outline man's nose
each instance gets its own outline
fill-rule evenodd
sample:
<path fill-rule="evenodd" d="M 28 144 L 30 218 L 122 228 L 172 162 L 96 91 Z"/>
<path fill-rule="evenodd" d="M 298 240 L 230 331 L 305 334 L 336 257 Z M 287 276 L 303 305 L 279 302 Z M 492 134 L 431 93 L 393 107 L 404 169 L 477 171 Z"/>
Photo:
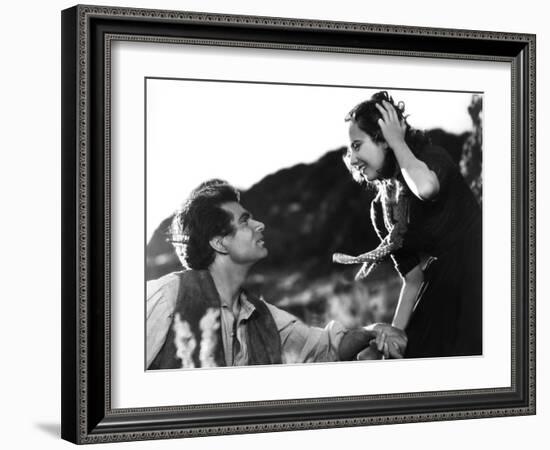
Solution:
<path fill-rule="evenodd" d="M 354 152 L 350 152 L 350 163 L 353 165 L 357 163 L 357 157 L 355 153 Z"/>
<path fill-rule="evenodd" d="M 256 229 L 257 231 L 261 232 L 265 230 L 265 224 L 259 221 L 255 221 L 257 222 Z"/>

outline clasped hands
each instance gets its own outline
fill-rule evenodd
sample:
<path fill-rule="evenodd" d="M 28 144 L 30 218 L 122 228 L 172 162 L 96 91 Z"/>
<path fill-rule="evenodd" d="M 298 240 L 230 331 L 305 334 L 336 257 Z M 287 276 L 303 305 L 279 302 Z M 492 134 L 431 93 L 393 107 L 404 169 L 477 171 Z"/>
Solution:
<path fill-rule="evenodd" d="M 403 358 L 407 345 L 407 337 L 404 331 L 400 329 L 384 323 L 376 323 L 364 328 L 374 333 L 376 337 L 371 340 L 368 348 L 358 354 L 357 359 L 379 359 L 383 356 L 385 358 L 391 358 L 396 359 Z"/>

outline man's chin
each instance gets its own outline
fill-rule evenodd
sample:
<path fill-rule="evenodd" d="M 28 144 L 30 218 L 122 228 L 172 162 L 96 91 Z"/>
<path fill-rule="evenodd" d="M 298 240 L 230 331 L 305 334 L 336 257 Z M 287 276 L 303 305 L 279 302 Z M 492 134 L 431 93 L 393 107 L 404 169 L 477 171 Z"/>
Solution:
<path fill-rule="evenodd" d="M 262 250 L 259 255 L 258 260 L 259 261 L 266 258 L 268 255 L 268 249 L 264 247 L 262 247 Z"/>
<path fill-rule="evenodd" d="M 266 248 L 262 248 L 262 250 L 255 253 L 255 255 L 248 260 L 248 264 L 254 265 L 268 256 L 268 251 Z"/>
<path fill-rule="evenodd" d="M 265 253 L 266 256 L 268 252 L 268 250 L 265 244 L 265 241 L 261 240 L 256 243 L 256 246 L 262 250 L 262 253 Z M 265 257 L 264 255 L 263 257 Z"/>

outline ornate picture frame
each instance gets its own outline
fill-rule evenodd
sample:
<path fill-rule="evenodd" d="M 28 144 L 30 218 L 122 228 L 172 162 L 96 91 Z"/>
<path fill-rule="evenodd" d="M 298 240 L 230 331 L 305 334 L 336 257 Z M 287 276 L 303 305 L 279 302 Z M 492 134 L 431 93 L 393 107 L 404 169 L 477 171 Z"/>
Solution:
<path fill-rule="evenodd" d="M 77 444 L 339 427 L 535 414 L 535 35 L 529 34 L 410 27 L 390 25 L 321 21 L 78 5 L 62 12 L 62 437 Z M 111 171 L 112 132 L 111 121 L 111 51 L 113 43 L 122 41 L 163 44 L 232 47 L 357 54 L 462 61 L 502 62 L 510 65 L 511 205 L 511 280 L 510 343 L 503 343 L 510 351 L 510 385 L 483 388 L 360 395 L 341 395 L 283 399 L 126 408 L 114 408 L 112 401 L 112 379 L 111 334 L 116 324 L 112 323 L 111 185 L 117 173 Z"/>

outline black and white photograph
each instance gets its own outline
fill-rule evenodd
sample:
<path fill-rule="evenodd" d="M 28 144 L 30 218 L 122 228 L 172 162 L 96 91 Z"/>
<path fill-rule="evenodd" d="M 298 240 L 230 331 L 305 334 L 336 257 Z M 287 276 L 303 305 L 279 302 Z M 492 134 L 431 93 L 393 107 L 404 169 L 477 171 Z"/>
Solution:
<path fill-rule="evenodd" d="M 390 2 L 263 0 L 107 0 L 80 5 L 70 0 L 6 2 L 2 32 L 2 238 L 2 418 L 1 449 L 62 450 L 90 444 L 106 449 L 265 450 L 476 450 L 538 450 L 548 438 L 550 402 L 549 378 L 550 286 L 544 279 L 550 271 L 550 225 L 549 126 L 550 29 L 544 2 L 455 2 L 394 0 Z"/>
<path fill-rule="evenodd" d="M 370 426 L 524 415 L 535 415 L 535 35 L 513 32 L 397 25 L 183 11 L 78 5 L 62 11 L 63 291 L 61 310 L 62 437 L 77 444 Z"/>
<path fill-rule="evenodd" d="M 390 86 L 357 86 L 157 77 L 147 77 L 144 82 L 145 152 L 144 320 L 146 331 L 144 362 L 146 371 L 279 364 L 327 363 L 347 361 L 382 363 L 394 359 L 483 357 L 483 282 L 482 219 L 483 197 L 483 91 L 458 91 Z"/>

